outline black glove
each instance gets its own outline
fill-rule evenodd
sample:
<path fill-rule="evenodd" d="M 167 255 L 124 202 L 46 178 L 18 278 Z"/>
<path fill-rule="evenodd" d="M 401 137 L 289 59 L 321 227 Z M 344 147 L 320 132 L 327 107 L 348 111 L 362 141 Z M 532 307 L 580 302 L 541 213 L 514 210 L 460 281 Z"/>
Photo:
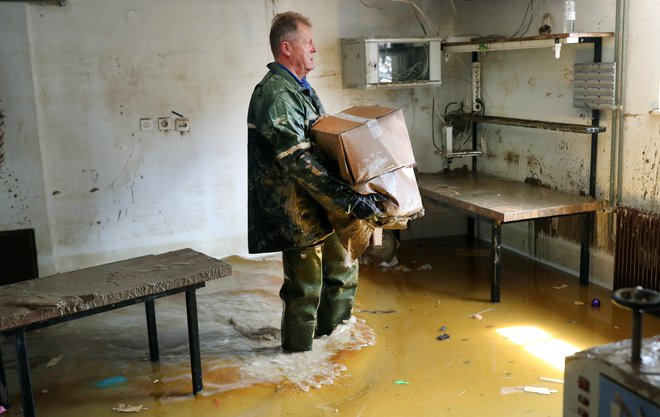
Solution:
<path fill-rule="evenodd" d="M 352 214 L 357 218 L 363 220 L 376 220 L 384 214 L 377 204 L 388 199 L 388 196 L 377 194 L 372 194 L 364 195 L 358 194 L 353 202 L 350 212 Z"/>

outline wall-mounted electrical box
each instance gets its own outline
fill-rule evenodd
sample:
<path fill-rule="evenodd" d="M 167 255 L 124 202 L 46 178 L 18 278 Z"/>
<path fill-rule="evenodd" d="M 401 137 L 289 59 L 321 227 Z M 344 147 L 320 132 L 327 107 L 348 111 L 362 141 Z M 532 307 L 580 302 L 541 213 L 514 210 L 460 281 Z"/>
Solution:
<path fill-rule="evenodd" d="M 406 87 L 418 85 L 441 84 L 441 68 L 442 54 L 440 38 L 379 38 L 363 37 L 365 38 L 342 39 L 342 57 L 343 83 L 345 87 L 354 88 L 393 87 Z"/>

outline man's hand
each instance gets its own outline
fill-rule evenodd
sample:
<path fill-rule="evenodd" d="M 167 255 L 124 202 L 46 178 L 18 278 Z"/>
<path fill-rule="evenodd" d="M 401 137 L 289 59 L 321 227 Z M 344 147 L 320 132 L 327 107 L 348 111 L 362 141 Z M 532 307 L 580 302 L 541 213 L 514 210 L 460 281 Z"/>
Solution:
<path fill-rule="evenodd" d="M 377 194 L 369 194 L 367 195 L 358 195 L 354 201 L 350 213 L 353 214 L 357 219 L 375 221 L 384 214 L 377 204 L 382 202 L 388 199 L 388 196 Z"/>

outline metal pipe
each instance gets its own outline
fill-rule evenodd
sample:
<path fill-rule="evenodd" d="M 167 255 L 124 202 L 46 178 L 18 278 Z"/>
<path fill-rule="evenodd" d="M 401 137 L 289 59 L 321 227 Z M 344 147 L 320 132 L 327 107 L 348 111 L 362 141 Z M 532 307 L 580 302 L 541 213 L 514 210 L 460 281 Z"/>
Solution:
<path fill-rule="evenodd" d="M 620 206 L 622 202 L 623 149 L 624 137 L 624 91 L 623 87 L 625 72 L 625 55 L 624 51 L 625 37 L 626 0 L 617 0 L 616 7 L 616 14 L 615 37 L 614 60 L 616 62 L 615 79 L 615 107 L 612 118 L 611 162 L 610 175 L 610 204 L 616 202 L 616 206 Z M 612 221 L 610 221 L 609 228 L 610 236 L 612 233 Z"/>
<path fill-rule="evenodd" d="M 633 365 L 637 365 L 641 364 L 641 350 L 642 328 L 642 318 L 643 310 L 638 308 L 632 308 L 633 316 L 633 326 L 632 337 L 631 360 Z"/>

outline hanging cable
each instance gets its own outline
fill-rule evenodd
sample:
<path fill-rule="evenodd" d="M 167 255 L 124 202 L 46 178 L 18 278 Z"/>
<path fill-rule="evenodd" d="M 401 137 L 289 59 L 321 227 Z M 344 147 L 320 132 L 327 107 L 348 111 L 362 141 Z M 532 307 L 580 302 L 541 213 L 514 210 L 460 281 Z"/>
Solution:
<path fill-rule="evenodd" d="M 522 37 L 528 32 L 533 20 L 534 16 L 534 11 L 537 6 L 540 2 L 537 0 L 530 0 L 528 4 L 524 15 L 521 23 L 519 27 L 514 34 L 511 35 L 510 38 L 518 37 Z M 527 22 L 527 17 L 529 14 L 529 19 Z M 524 26 L 526 29 L 522 30 Z"/>
<path fill-rule="evenodd" d="M 423 32 L 425 36 L 428 36 L 427 29 L 430 29 L 432 36 L 439 36 L 439 30 L 435 26 L 432 21 L 423 11 L 413 0 L 389 0 L 381 6 L 378 6 L 375 1 L 369 2 L 366 0 L 360 0 L 361 4 L 367 7 L 372 8 L 383 9 L 388 6 L 393 2 L 405 3 L 409 5 L 411 8 L 415 17 L 418 21 Z M 456 13 L 456 9 L 452 0 L 452 4 Z"/>
<path fill-rule="evenodd" d="M 432 137 L 432 143 L 434 147 L 437 151 L 442 152 L 442 151 L 437 145 L 435 141 L 435 122 L 434 124 L 435 116 L 435 93 L 432 98 L 432 108 L 433 108 L 431 117 Z"/>

